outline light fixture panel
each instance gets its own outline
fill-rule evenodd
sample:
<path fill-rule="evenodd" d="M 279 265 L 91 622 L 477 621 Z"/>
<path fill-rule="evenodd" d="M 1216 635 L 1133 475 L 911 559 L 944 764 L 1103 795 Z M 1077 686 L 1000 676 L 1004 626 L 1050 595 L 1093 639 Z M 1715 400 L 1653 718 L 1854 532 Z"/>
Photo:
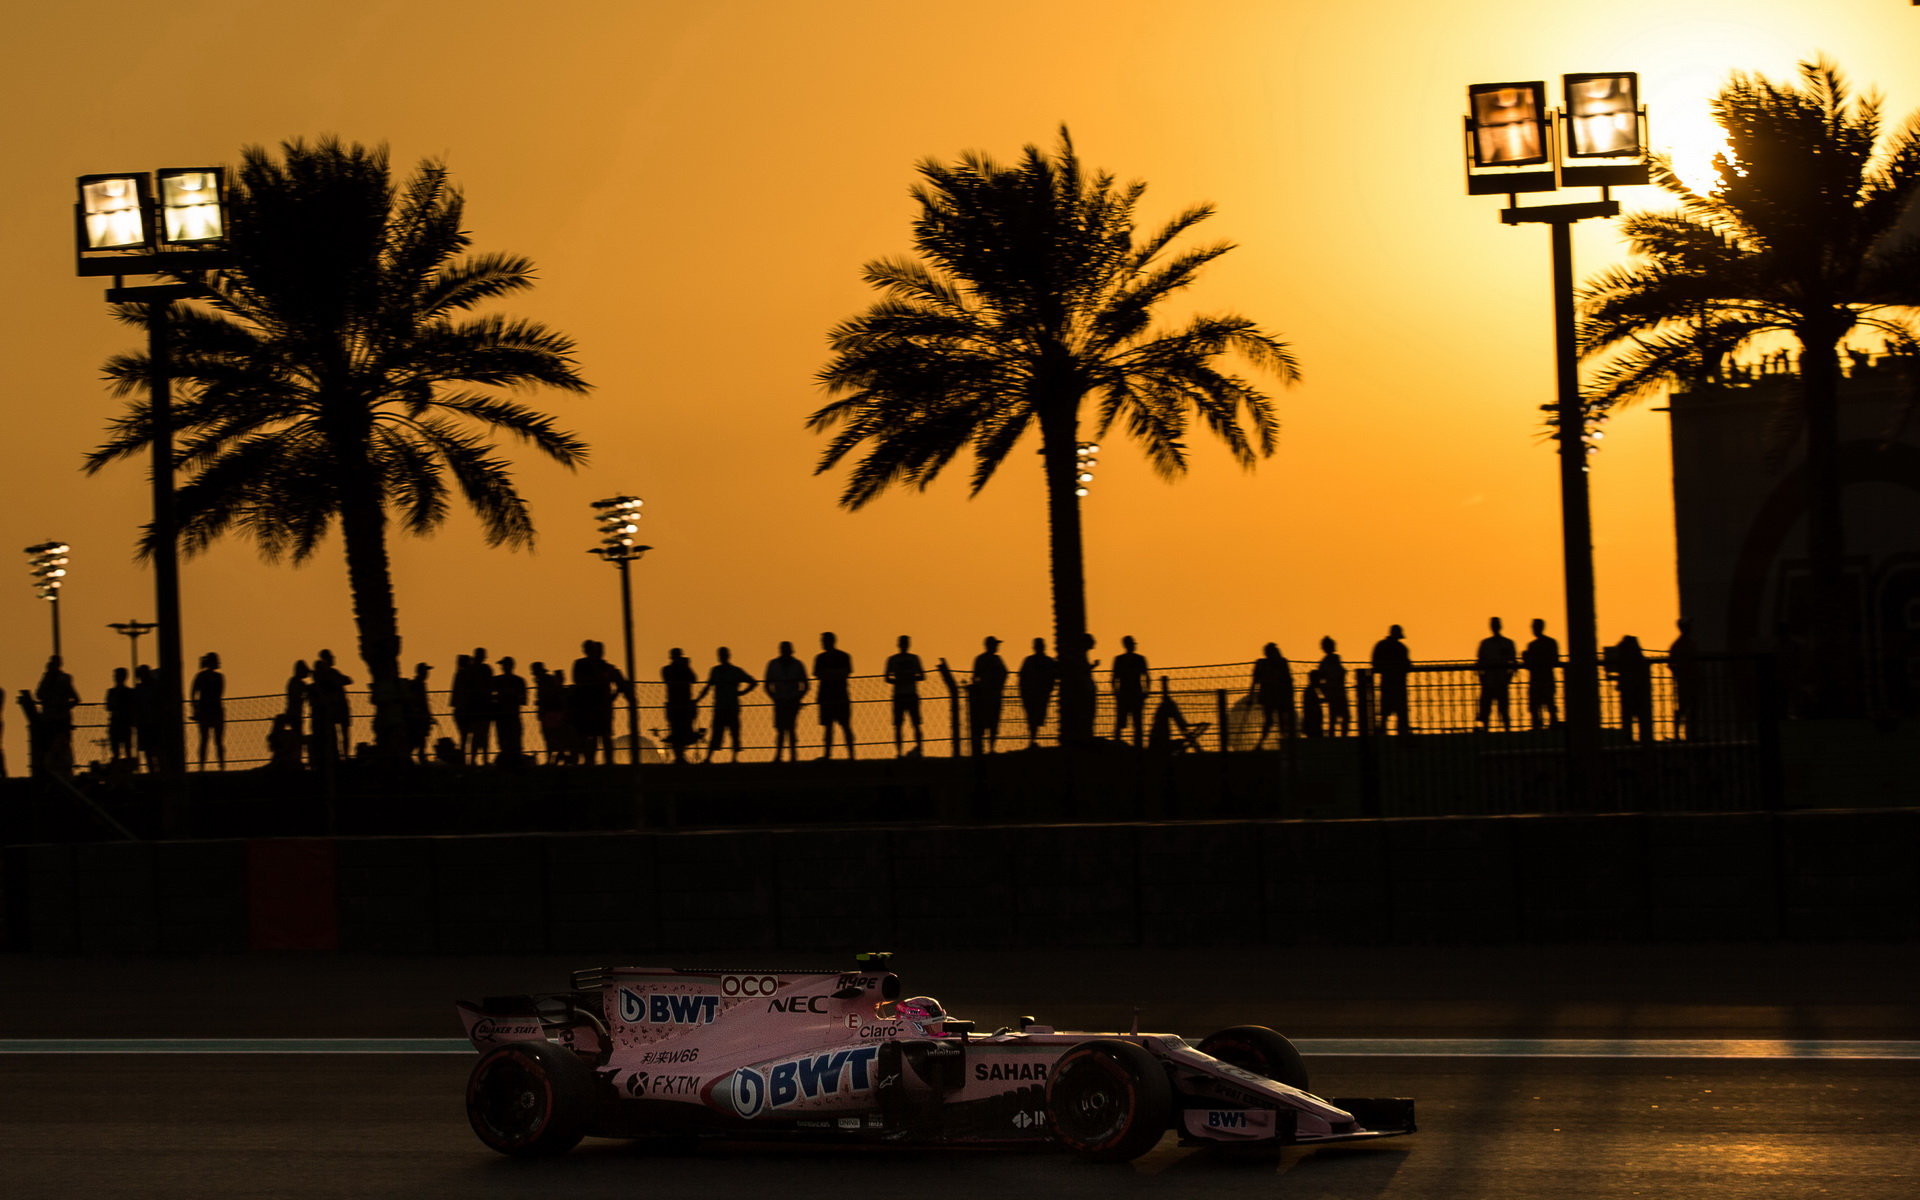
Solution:
<path fill-rule="evenodd" d="M 202 246 L 223 241 L 226 237 L 223 171 L 219 168 L 175 168 L 158 171 L 162 241 L 168 245 Z"/>
<path fill-rule="evenodd" d="M 96 251 L 151 249 L 152 239 L 147 220 L 149 205 L 148 179 L 144 174 L 105 174 L 81 176 L 78 181 L 83 250 Z"/>
<path fill-rule="evenodd" d="M 1636 72 L 1567 74 L 1562 78 L 1566 108 L 1566 153 L 1569 158 L 1606 158 L 1639 156 L 1643 153 Z"/>
<path fill-rule="evenodd" d="M 1471 85 L 1468 90 L 1473 166 L 1482 168 L 1527 166 L 1548 163 L 1547 114 L 1543 81 Z"/>

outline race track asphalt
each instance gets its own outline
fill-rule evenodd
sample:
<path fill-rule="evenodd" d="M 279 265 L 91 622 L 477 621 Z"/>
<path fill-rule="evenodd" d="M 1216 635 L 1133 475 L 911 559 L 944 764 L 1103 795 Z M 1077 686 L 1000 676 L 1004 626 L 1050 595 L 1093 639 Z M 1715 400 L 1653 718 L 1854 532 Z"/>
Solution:
<path fill-rule="evenodd" d="M 1512 1056 L 1345 1054 L 1309 1058 L 1322 1094 L 1416 1096 L 1422 1132 L 1408 1139 L 1244 1158 L 1163 1144 L 1130 1166 L 1090 1166 L 1056 1154 L 726 1145 L 679 1154 L 596 1141 L 555 1162 L 517 1163 L 485 1151 L 467 1128 L 460 1101 L 466 1054 L 0 1054 L 0 1196 L 15 1197 L 730 1197 L 1224 1196 L 1505 1198 L 1620 1197 L 1910 1199 L 1920 1192 L 1920 975 L 1913 946 L 1672 947 L 1084 952 L 901 955 L 894 964 L 909 989 L 934 994 L 987 1029 L 1027 1012 L 1064 1027 L 1125 1028 L 1139 1007 L 1141 1027 L 1197 1035 L 1217 1026 L 1256 1020 L 1303 1040 L 1472 1038 L 1519 1046 Z M 562 985 L 572 960 L 289 957 L 165 960 L 44 959 L 0 957 L 0 1039 L 223 1037 L 453 1038 L 452 999 Z M 1731 1052 L 1768 1057 L 1534 1057 L 1526 1051 L 1553 1037 L 1622 1046 L 1629 1039 L 1739 1040 Z M 675 965 L 835 967 L 843 955 L 688 956 Z M 1904 1057 L 1849 1059 L 1790 1056 L 1841 1040 L 1878 1041 Z"/>

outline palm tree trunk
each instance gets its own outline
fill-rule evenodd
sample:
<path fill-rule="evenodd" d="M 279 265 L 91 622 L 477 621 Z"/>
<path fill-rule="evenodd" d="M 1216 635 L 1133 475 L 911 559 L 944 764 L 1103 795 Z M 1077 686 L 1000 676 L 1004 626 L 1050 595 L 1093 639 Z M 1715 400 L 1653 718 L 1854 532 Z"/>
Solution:
<path fill-rule="evenodd" d="M 1859 710 L 1859 649 L 1845 572 L 1843 486 L 1839 472 L 1838 394 L 1839 386 L 1838 335 L 1822 327 L 1802 330 L 1801 380 L 1806 432 L 1807 550 L 1812 574 L 1808 633 L 1818 673 L 1812 683 L 1821 715 L 1845 715 Z"/>
<path fill-rule="evenodd" d="M 374 709 L 374 743 L 382 750 L 402 754 L 404 721 L 400 665 L 401 644 L 385 535 L 386 518 L 369 471 L 356 469 L 342 487 L 341 525 L 360 656 L 368 671 L 370 699 Z"/>
<path fill-rule="evenodd" d="M 1059 673 L 1059 739 L 1063 745 L 1084 744 L 1093 738 L 1096 691 L 1089 654 L 1081 516 L 1077 486 L 1077 415 L 1073 404 L 1043 408 L 1040 421 L 1043 461 L 1046 483 L 1055 650 Z"/>

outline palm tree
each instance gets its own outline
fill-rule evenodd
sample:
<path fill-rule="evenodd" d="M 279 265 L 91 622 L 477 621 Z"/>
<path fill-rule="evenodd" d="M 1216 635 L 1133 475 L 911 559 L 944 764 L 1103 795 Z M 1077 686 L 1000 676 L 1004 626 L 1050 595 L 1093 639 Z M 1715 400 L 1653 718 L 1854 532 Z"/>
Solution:
<path fill-rule="evenodd" d="M 1678 199 L 1679 211 L 1629 215 L 1621 225 L 1640 261 L 1600 274 L 1583 289 L 1582 339 L 1587 357 L 1612 356 L 1596 377 L 1589 404 L 1602 408 L 1654 394 L 1672 383 L 1698 383 L 1718 377 L 1725 360 L 1761 339 L 1785 337 L 1800 346 L 1798 384 L 1786 397 L 1791 422 L 1806 436 L 1807 547 L 1813 575 L 1812 637 L 1820 659 L 1836 672 L 1818 687 L 1828 708 L 1845 708 L 1857 642 L 1845 599 L 1843 514 L 1839 473 L 1838 397 L 1841 347 L 1851 331 L 1865 330 L 1902 356 L 1920 351 L 1904 316 L 1920 279 L 1920 241 L 1899 231 L 1901 214 L 1920 185 L 1920 118 L 1912 118 L 1882 144 L 1878 99 L 1853 97 L 1835 65 L 1821 60 L 1799 64 L 1800 86 L 1736 72 L 1713 102 L 1713 114 L 1728 136 L 1727 150 L 1715 160 L 1720 180 L 1705 196 L 1688 187 L 1666 159 L 1655 158 L 1654 181 Z"/>
<path fill-rule="evenodd" d="M 397 189 L 384 150 L 330 140 L 284 142 L 278 161 L 263 147 L 247 147 L 230 200 L 229 267 L 179 277 L 196 284 L 204 299 L 172 313 L 171 372 L 183 392 L 175 407 L 176 461 L 189 475 L 176 494 L 181 547 L 194 554 L 231 530 L 251 535 L 267 560 L 306 561 L 337 521 L 344 547 L 359 645 L 377 708 L 376 736 L 389 741 L 402 646 L 386 548 L 389 522 L 423 535 L 443 522 L 454 490 L 478 516 L 489 545 L 530 546 L 535 528 L 488 433 L 502 430 L 568 467 L 584 461 L 587 447 L 548 416 L 496 391 L 526 384 L 583 392 L 569 340 L 534 322 L 466 312 L 486 300 L 532 286 L 532 263 L 500 253 L 461 257 L 471 240 L 462 227 L 463 198 L 438 162 L 427 160 Z M 89 473 L 140 451 L 153 437 L 147 355 L 118 355 L 106 365 L 117 394 L 136 397 L 86 463 Z M 147 305 L 123 305 L 118 319 L 142 327 L 151 319 Z"/>
<path fill-rule="evenodd" d="M 1134 212 L 1146 185 L 1083 170 L 1065 126 L 1052 153 L 1030 144 L 1011 166 L 971 151 L 952 163 L 919 163 L 913 241 L 920 260 L 882 259 L 865 265 L 865 278 L 884 298 L 829 334 L 835 356 L 818 378 L 835 400 L 810 416 L 811 429 L 836 431 L 816 471 L 859 453 L 840 503 L 857 510 L 896 484 L 923 489 L 962 451 L 972 454 L 971 489 L 977 494 L 1025 435 L 1037 430 L 1046 485 L 1055 645 L 1061 668 L 1061 736 L 1073 742 L 1091 736 L 1092 704 L 1076 457 L 1085 405 L 1097 436 L 1117 426 L 1139 442 L 1159 474 L 1176 478 L 1188 469 L 1186 433 L 1195 419 L 1221 439 L 1244 466 L 1273 451 L 1277 425 L 1267 396 L 1219 364 L 1233 353 L 1292 382 L 1299 372 L 1289 348 L 1240 315 L 1198 316 L 1173 329 L 1149 328 L 1153 306 L 1193 283 L 1202 267 L 1232 248 L 1223 242 L 1170 253 L 1171 243 L 1212 214 L 1210 205 L 1190 207 L 1148 238 L 1135 240 Z"/>

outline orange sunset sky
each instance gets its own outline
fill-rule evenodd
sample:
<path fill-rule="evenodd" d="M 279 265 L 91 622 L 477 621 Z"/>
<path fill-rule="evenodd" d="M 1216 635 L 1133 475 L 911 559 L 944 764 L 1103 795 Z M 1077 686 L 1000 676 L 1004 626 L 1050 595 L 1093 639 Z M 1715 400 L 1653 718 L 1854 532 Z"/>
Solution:
<path fill-rule="evenodd" d="M 810 651 L 820 630 L 837 630 L 861 673 L 874 673 L 902 631 L 928 656 L 965 661 L 989 633 L 1017 648 L 1050 630 L 1039 464 L 1021 453 L 971 501 L 961 474 L 850 515 L 836 507 L 839 477 L 812 475 L 824 439 L 805 430 L 829 327 L 870 302 L 860 264 L 907 251 L 914 162 L 979 147 L 1007 158 L 1068 122 L 1086 162 L 1151 184 L 1143 211 L 1152 224 L 1202 199 L 1219 208 L 1200 235 L 1238 242 L 1184 302 L 1251 315 L 1294 346 L 1306 381 L 1279 394 L 1280 452 L 1247 474 L 1198 436 L 1192 476 L 1167 485 L 1118 436 L 1107 440 L 1087 510 L 1090 613 L 1104 656 L 1129 632 L 1158 666 L 1248 661 L 1268 639 L 1300 659 L 1327 633 L 1355 658 L 1396 621 L 1420 660 L 1469 657 L 1489 615 L 1562 621 L 1556 476 L 1536 408 L 1553 398 L 1547 233 L 1499 224 L 1500 198 L 1463 195 L 1460 125 L 1466 84 L 1611 69 L 1640 71 L 1654 138 L 1697 177 L 1713 147 L 1706 98 L 1734 67 L 1787 75 L 1798 59 L 1824 51 L 1900 118 L 1920 105 L 1920 11 L 1901 0 L 1620 0 L 1612 5 L 1372 0 L 1336 5 L 1275 0 L 657 3 L 187 0 L 20 7 L 9 16 L 4 192 L 5 338 L 0 523 L 0 687 L 31 687 L 48 650 L 46 605 L 34 598 L 21 546 L 55 537 L 74 546 L 64 609 L 67 659 L 86 700 L 97 700 L 128 647 L 105 623 L 153 616 L 150 577 L 130 551 L 148 504 L 143 469 L 78 470 L 117 405 L 100 385 L 100 363 L 139 337 L 108 319 L 99 282 L 72 276 L 72 178 L 90 172 L 236 161 L 241 145 L 328 134 L 390 144 L 397 166 L 442 155 L 467 195 L 476 248 L 530 255 L 540 287 L 492 310 L 538 318 L 576 338 L 591 397 L 550 397 L 550 409 L 594 447 L 580 473 L 524 458 L 520 479 L 542 533 L 535 554 L 487 550 L 469 520 L 392 544 L 406 660 L 435 662 L 440 687 L 465 648 L 564 663 L 589 636 L 619 652 L 616 572 L 588 556 L 591 499 L 631 491 L 648 501 L 641 539 L 657 548 L 637 569 L 641 675 L 654 678 L 669 646 L 684 646 L 703 669 L 720 643 L 755 671 L 783 637 Z M 266 564 L 237 539 L 184 565 L 186 662 L 219 650 L 235 696 L 278 690 L 292 661 L 329 645 L 358 668 L 337 539 L 305 568 Z M 1665 417 L 1643 410 L 1615 419 L 1594 473 L 1600 638 L 1667 643 L 1676 611 Z M 1578 230 L 1575 269 L 1587 275 L 1621 252 L 1609 222 Z M 19 712 L 9 704 L 8 745 L 23 770 Z M 1618 192 L 1629 209 L 1660 203 L 1652 188 Z"/>

